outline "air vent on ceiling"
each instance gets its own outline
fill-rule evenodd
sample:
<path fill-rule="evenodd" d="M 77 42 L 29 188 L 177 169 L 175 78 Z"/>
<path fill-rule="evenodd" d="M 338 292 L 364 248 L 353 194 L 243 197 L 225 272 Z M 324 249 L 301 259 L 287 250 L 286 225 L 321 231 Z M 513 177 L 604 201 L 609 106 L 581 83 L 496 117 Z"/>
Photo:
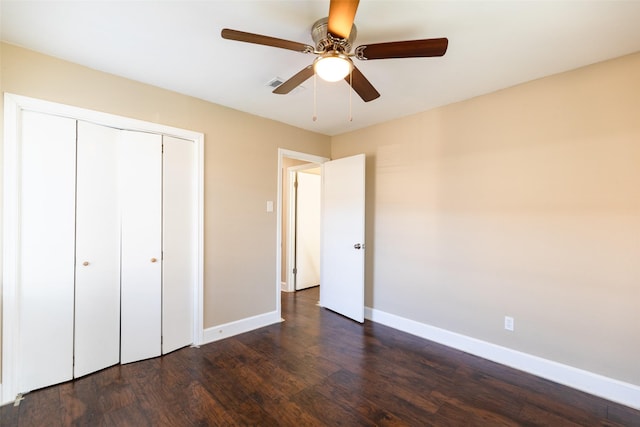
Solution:
<path fill-rule="evenodd" d="M 279 77 L 275 77 L 269 81 L 265 86 L 273 88 L 277 88 L 278 87 L 285 82 L 284 81 L 283 79 Z M 289 92 L 292 94 L 305 90 L 305 86 L 300 85 Z"/>
<path fill-rule="evenodd" d="M 284 80 L 279 77 L 275 77 L 270 81 L 265 85 L 273 88 L 276 88 L 281 85 L 284 81 Z"/>

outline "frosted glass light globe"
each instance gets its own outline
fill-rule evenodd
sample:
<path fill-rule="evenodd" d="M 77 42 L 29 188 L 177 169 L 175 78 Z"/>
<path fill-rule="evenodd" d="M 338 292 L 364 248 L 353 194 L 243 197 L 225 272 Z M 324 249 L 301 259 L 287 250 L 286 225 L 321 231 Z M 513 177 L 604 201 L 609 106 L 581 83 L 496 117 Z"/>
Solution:
<path fill-rule="evenodd" d="M 331 51 L 318 58 L 314 63 L 314 69 L 317 75 L 324 80 L 330 82 L 335 82 L 345 78 L 352 70 L 352 62 L 346 55 L 333 51 Z"/>

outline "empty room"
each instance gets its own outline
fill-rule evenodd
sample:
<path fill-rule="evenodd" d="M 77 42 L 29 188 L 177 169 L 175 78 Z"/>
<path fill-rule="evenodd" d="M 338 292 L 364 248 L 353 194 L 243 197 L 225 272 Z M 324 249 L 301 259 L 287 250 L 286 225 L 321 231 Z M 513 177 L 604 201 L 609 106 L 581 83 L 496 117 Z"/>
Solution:
<path fill-rule="evenodd" d="M 383 0 L 217 1 L 0 1 L 0 57 L 2 185 L 0 416 L 1 426 L 66 425 L 348 425 L 477 425 L 640 426 L 640 25 L 640 1 L 389 1 Z"/>

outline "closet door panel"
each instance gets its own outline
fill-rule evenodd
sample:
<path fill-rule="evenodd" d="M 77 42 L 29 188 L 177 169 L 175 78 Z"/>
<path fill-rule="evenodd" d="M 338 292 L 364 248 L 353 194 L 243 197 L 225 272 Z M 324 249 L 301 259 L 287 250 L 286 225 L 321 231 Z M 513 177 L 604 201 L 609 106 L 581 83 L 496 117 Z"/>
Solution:
<path fill-rule="evenodd" d="M 77 157 L 76 242 L 75 346 L 74 377 L 79 377 L 118 363 L 120 356 L 120 226 L 119 221 L 117 168 L 117 143 L 119 130 L 81 121 L 78 124 Z"/>
<path fill-rule="evenodd" d="M 162 188 L 162 136 L 138 132 L 122 131 L 119 143 L 120 172 L 119 180 L 121 211 L 121 363 L 127 363 L 161 355 L 161 276 Z"/>
<path fill-rule="evenodd" d="M 194 253 L 196 222 L 194 179 L 193 172 L 195 168 L 195 146 L 193 142 L 166 136 L 163 139 L 163 242 L 163 329 L 162 350 L 163 354 L 193 343 L 193 298 L 195 253 Z"/>
<path fill-rule="evenodd" d="M 20 238 L 18 253 L 18 294 L 20 338 L 18 342 L 18 390 L 24 392 L 72 379 L 73 347 L 74 253 L 75 215 L 75 184 L 76 162 L 75 156 L 76 120 L 23 111 L 19 181 Z"/>

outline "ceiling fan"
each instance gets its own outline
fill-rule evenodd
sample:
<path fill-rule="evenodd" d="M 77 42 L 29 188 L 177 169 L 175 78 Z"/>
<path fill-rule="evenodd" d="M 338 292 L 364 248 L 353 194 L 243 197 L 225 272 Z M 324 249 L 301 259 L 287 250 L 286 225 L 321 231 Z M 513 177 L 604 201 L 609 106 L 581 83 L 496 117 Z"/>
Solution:
<path fill-rule="evenodd" d="M 327 81 L 338 81 L 344 79 L 366 103 L 380 97 L 379 93 L 353 63 L 352 58 L 354 57 L 360 60 L 374 60 L 378 59 L 444 56 L 448 46 L 448 38 L 425 39 L 379 43 L 359 46 L 350 52 L 358 32 L 353 20 L 360 0 L 330 0 L 329 17 L 320 19 L 313 24 L 311 31 L 312 38 L 316 45 L 315 47 L 303 43 L 225 28 L 220 35 L 226 39 L 281 48 L 308 54 L 312 53 L 318 56 L 312 63 L 273 90 L 275 94 L 287 94 L 315 74 Z"/>

